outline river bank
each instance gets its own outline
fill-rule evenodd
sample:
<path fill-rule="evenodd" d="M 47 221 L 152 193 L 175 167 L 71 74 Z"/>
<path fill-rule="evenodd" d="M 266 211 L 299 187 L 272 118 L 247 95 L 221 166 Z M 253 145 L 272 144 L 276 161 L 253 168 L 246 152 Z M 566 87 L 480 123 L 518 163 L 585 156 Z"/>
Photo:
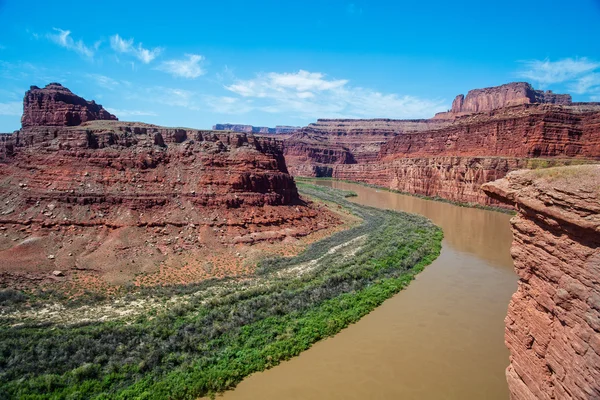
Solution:
<path fill-rule="evenodd" d="M 415 275 L 436 258 L 440 250 L 442 231 L 424 217 L 358 205 L 347 200 L 344 192 L 301 184 L 302 194 L 347 210 L 363 221 L 355 227 L 335 234 L 310 246 L 301 255 L 290 258 L 274 258 L 261 261 L 253 276 L 221 286 L 216 281 L 212 291 L 204 284 L 195 291 L 193 286 L 184 288 L 185 297 L 173 302 L 180 288 L 168 287 L 154 294 L 156 302 L 169 303 L 169 307 L 127 318 L 103 322 L 39 325 L 32 321 L 16 326 L 4 324 L 0 329 L 2 365 L 0 392 L 8 398 L 35 395 L 39 398 L 65 397 L 78 398 L 194 398 L 231 388 L 252 372 L 261 371 L 299 354 L 321 339 L 331 336 L 360 319 L 411 282 Z"/>
<path fill-rule="evenodd" d="M 318 343 L 298 356 L 270 370 L 254 374 L 243 381 L 232 391 L 224 392 L 222 400 L 333 399 L 356 400 L 368 398 L 389 399 L 450 399 L 454 400 L 475 399 L 506 400 L 509 395 L 505 374 L 509 355 L 504 342 L 504 321 L 509 301 L 517 286 L 510 250 L 512 239 L 510 228 L 510 215 L 473 208 L 459 207 L 446 203 L 431 201 L 354 184 L 320 179 L 317 184 L 357 193 L 349 200 L 368 206 L 420 214 L 430 219 L 444 231 L 441 255 L 420 274 L 410 286 L 391 298 L 359 321 L 332 337 Z"/>

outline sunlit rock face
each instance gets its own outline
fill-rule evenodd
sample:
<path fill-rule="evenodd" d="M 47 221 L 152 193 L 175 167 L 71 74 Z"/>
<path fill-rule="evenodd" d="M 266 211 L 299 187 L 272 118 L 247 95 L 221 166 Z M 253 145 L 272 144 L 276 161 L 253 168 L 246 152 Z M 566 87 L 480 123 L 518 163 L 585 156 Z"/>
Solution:
<path fill-rule="evenodd" d="M 518 289 L 509 305 L 506 325 L 505 340 L 510 352 L 510 364 L 506 373 L 512 400 L 547 399 L 595 399 L 600 397 L 600 165 L 556 168 L 540 171 L 514 171 L 504 179 L 484 185 L 483 190 L 494 198 L 515 206 L 518 213 L 511 221 L 514 239 L 511 252 L 519 279 Z"/>
<path fill-rule="evenodd" d="M 192 251 L 210 243 L 227 246 L 264 240 L 275 241 L 300 237 L 336 224 L 336 217 L 300 199 L 294 180 L 288 172 L 283 155 L 281 142 L 269 137 L 258 137 L 251 134 L 162 127 L 143 123 L 118 121 L 101 107 L 77 96 L 58 84 L 50 84 L 44 89 L 33 88 L 25 95 L 23 128 L 11 135 L 2 135 L 0 161 L 0 252 L 0 284 L 4 275 L 23 267 L 35 273 L 52 267 L 73 268 L 84 259 L 92 259 L 95 252 L 102 251 L 102 257 L 115 257 L 115 263 L 128 257 L 133 261 L 150 260 L 157 266 L 170 250 L 147 245 L 155 230 L 164 228 L 190 231 L 177 236 L 176 252 Z M 121 245 L 132 251 L 102 250 L 102 243 L 108 243 L 126 231 L 127 240 L 140 239 L 135 246 Z M 95 258 L 85 267 L 101 270 L 105 264 Z M 30 242 L 20 243 L 25 234 L 38 239 Z M 69 251 L 65 243 L 80 243 Z M 57 256 L 51 260 L 45 258 L 47 254 Z"/>
<path fill-rule="evenodd" d="M 76 126 L 88 121 L 101 120 L 117 120 L 117 117 L 107 112 L 101 105 L 97 104 L 93 101 L 88 101 L 74 94 L 68 89 L 57 83 L 51 83 L 41 89 L 34 85 L 26 94 L 24 100 L 24 110 L 21 121 L 23 127 L 40 126 Z"/>

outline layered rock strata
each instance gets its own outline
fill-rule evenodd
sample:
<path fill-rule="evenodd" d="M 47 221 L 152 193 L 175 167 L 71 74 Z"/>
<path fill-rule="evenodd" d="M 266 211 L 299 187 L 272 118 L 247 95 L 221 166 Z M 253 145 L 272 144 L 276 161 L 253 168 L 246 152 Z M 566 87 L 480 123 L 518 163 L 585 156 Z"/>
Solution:
<path fill-rule="evenodd" d="M 93 101 L 88 101 L 74 94 L 68 89 L 57 83 L 51 83 L 42 89 L 36 86 L 31 86 L 24 99 L 24 111 L 21 121 L 23 127 L 38 126 L 75 126 L 88 121 L 101 120 L 117 120 L 117 117 L 107 112 L 101 105 L 97 104 Z"/>
<path fill-rule="evenodd" d="M 445 113 L 439 113 L 433 118 L 440 119 L 454 118 L 460 115 L 491 111 L 497 109 L 509 106 L 524 104 L 550 104 L 569 105 L 573 102 L 571 96 L 567 94 L 555 94 L 551 91 L 547 91 L 535 90 L 529 83 L 523 82 L 514 82 L 508 84 L 480 89 L 470 90 L 465 98 L 464 94 L 457 95 L 453 102 L 451 110 Z"/>
<path fill-rule="evenodd" d="M 307 162 L 306 151 L 299 140 L 292 144 L 290 139 L 285 141 L 286 157 L 292 156 L 289 161 L 294 174 L 324 176 L 364 182 L 405 192 L 457 201 L 507 207 L 504 204 L 488 197 L 480 189 L 481 184 L 504 177 L 508 172 L 522 168 L 538 168 L 600 161 L 600 107 L 594 105 L 578 106 L 561 106 L 546 104 L 524 104 L 461 117 L 436 129 L 398 134 L 388 133 L 388 138 L 375 129 L 372 138 L 380 134 L 377 154 L 357 160 L 342 153 L 346 148 L 323 146 L 322 154 L 326 153 L 330 158 L 323 158 L 322 164 Z M 361 151 L 347 151 L 351 156 Z M 370 149 L 366 142 L 361 148 Z M 318 158 L 311 156 L 312 162 Z"/>
<path fill-rule="evenodd" d="M 577 166 L 534 171 L 519 171 L 510 173 L 505 179 L 483 185 L 483 190 L 493 198 L 514 206 L 518 213 L 511 221 L 514 239 L 511 252 L 519 279 L 518 289 L 510 303 L 506 320 L 505 340 L 510 352 L 510 364 L 506 373 L 512 400 L 555 399 L 595 399 L 600 397 L 600 166 Z"/>
<path fill-rule="evenodd" d="M 47 273 L 53 269 L 105 271 L 119 269 L 124 275 L 175 265 L 201 265 L 203 258 L 229 246 L 297 238 L 338 224 L 336 217 L 321 209 L 300 199 L 293 179 L 288 173 L 280 142 L 272 138 L 256 137 L 251 134 L 172 128 L 102 119 L 103 113 L 90 114 L 77 96 L 65 97 L 55 94 L 70 92 L 51 83 L 46 89 L 34 88 L 25 95 L 23 120 L 28 121 L 21 130 L 2 139 L 6 150 L 0 161 L 0 283 L 10 281 L 10 277 L 21 272 L 28 274 Z M 75 121 L 70 117 L 61 119 L 56 116 L 73 115 L 76 109 L 80 117 L 96 119 L 74 126 L 63 126 L 58 123 Z M 31 125 L 40 120 L 47 125 Z M 31 103 L 33 98 L 44 100 Z"/>
<path fill-rule="evenodd" d="M 377 160 L 381 146 L 397 135 L 409 132 L 415 132 L 443 127 L 449 125 L 448 121 L 424 120 L 396 120 L 384 119 L 362 120 L 342 120 L 320 119 L 297 132 L 284 140 L 284 154 L 291 173 L 298 176 L 328 176 L 331 172 L 333 166 L 344 164 L 352 164 L 372 162 Z"/>

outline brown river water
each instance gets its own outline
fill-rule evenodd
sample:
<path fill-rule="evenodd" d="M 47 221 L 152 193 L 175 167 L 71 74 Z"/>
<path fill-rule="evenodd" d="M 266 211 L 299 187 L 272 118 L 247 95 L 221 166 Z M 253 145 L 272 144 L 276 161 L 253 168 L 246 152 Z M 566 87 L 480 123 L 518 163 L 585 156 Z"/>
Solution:
<path fill-rule="evenodd" d="M 508 352 L 504 345 L 504 319 L 510 297 L 515 290 L 517 281 L 509 251 L 512 239 L 509 223 L 510 216 L 501 213 L 455 206 L 341 182 L 319 181 L 319 184 L 356 192 L 358 196 L 351 199 L 360 204 L 421 214 L 442 228 L 445 236 L 441 255 L 412 282 L 409 287 L 385 302 L 371 313 L 333 337 L 317 343 L 300 355 L 269 370 L 249 376 L 234 389 L 216 398 L 229 400 L 252 399 L 342 399 L 346 400 L 363 399 L 509 399 L 504 371 L 508 364 Z"/>

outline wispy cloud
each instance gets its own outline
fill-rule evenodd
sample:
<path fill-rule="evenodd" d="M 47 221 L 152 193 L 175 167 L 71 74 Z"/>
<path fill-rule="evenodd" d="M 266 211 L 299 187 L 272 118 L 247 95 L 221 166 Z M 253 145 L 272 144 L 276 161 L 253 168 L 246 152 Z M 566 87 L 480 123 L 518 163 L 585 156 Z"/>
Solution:
<path fill-rule="evenodd" d="M 186 54 L 184 59 L 177 59 L 165 61 L 157 68 L 160 70 L 166 72 L 176 77 L 180 77 L 189 79 L 193 79 L 205 74 L 205 70 L 202 67 L 202 63 L 205 59 L 202 55 L 192 54 Z"/>
<path fill-rule="evenodd" d="M 379 92 L 371 89 L 351 86 L 347 79 L 330 79 L 323 73 L 300 70 L 292 73 L 273 73 L 262 74 L 253 79 L 236 81 L 224 88 L 241 97 L 223 96 L 217 102 L 213 97 L 212 102 L 207 104 L 216 112 L 236 113 L 254 111 L 290 114 L 299 118 L 333 117 L 338 118 L 373 118 L 377 117 L 396 118 L 407 118 L 430 117 L 437 112 L 447 110 L 447 104 L 441 100 L 425 99 L 413 96 Z"/>
<path fill-rule="evenodd" d="M 575 59 L 567 58 L 556 61 L 550 61 L 549 59 L 541 60 L 536 60 L 522 61 L 523 69 L 519 72 L 519 76 L 533 81 L 543 85 L 566 82 L 575 79 L 600 67 L 600 63 L 595 62 L 584 58 Z"/>
<path fill-rule="evenodd" d="M 110 44 L 112 49 L 117 52 L 120 53 L 130 54 L 137 58 L 142 62 L 146 64 L 150 63 L 152 61 L 162 52 L 162 48 L 156 47 L 152 49 L 148 49 L 143 47 L 142 43 L 135 44 L 133 38 L 129 39 L 123 39 L 120 35 L 116 34 L 116 35 L 110 37 Z"/>
<path fill-rule="evenodd" d="M 591 95 L 600 93 L 600 62 L 584 58 L 567 58 L 555 61 L 547 59 L 543 60 L 532 60 L 520 62 L 523 67 L 518 73 L 519 76 L 530 80 L 542 87 L 554 84 L 565 84 L 567 89 L 572 92 L 578 94 L 587 94 Z"/>
<path fill-rule="evenodd" d="M 121 88 L 125 86 L 130 86 L 131 82 L 124 80 L 117 80 L 104 75 L 98 74 L 85 74 L 85 77 L 95 82 L 98 86 L 108 90 L 114 91 L 115 90 Z"/>
<path fill-rule="evenodd" d="M 151 87 L 137 87 L 125 95 L 125 98 L 132 101 L 141 102 L 151 102 L 173 107 L 179 107 L 197 111 L 201 109 L 200 97 L 196 92 L 178 88 L 173 88 L 161 86 L 155 86 Z"/>
<path fill-rule="evenodd" d="M 154 112 L 150 111 L 134 110 L 118 109 L 110 108 L 106 108 L 107 111 L 115 115 L 120 118 L 125 117 L 149 116 L 155 116 L 159 115 Z"/>
<path fill-rule="evenodd" d="M 0 115 L 11 116 L 20 116 L 22 113 L 22 102 L 7 102 L 5 103 L 0 103 Z"/>
<path fill-rule="evenodd" d="M 53 28 L 56 33 L 48 33 L 47 36 L 50 40 L 62 47 L 75 52 L 84 57 L 89 58 L 93 58 L 94 52 L 90 47 L 86 46 L 82 40 L 75 41 L 71 36 L 71 31 L 67 30 L 63 30 L 58 28 Z"/>

